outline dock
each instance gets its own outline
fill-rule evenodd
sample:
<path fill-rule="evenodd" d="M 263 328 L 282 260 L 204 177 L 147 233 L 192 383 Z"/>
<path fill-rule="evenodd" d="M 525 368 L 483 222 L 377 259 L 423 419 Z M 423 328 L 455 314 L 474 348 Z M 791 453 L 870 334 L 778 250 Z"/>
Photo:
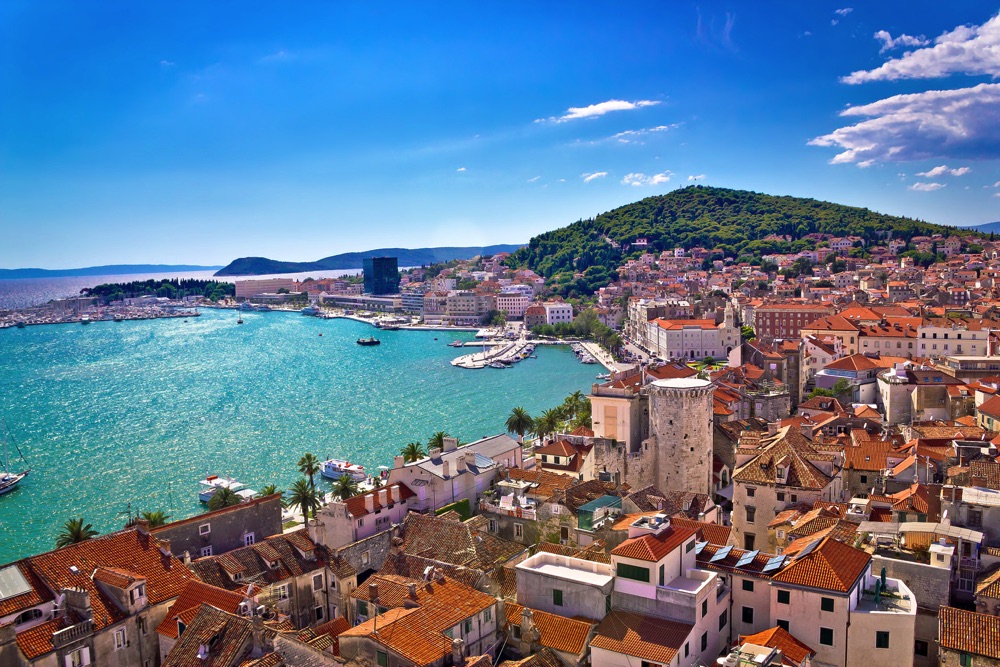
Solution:
<path fill-rule="evenodd" d="M 479 369 L 487 367 L 494 362 L 513 363 L 522 359 L 521 354 L 533 344 L 523 338 L 516 341 L 500 343 L 485 351 L 461 356 L 450 362 L 453 366 L 470 369 Z"/>

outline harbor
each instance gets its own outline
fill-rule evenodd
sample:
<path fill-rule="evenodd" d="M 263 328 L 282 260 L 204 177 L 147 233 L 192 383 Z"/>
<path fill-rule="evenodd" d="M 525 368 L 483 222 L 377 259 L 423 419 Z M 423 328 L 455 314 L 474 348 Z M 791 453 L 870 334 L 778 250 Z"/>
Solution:
<path fill-rule="evenodd" d="M 54 324 L 88 324 L 100 322 L 116 322 L 173 318 L 191 318 L 200 316 L 200 312 L 186 306 L 110 306 L 82 312 L 54 309 L 50 307 L 41 306 L 9 311 L 0 311 L 0 329 L 18 328 Z"/>

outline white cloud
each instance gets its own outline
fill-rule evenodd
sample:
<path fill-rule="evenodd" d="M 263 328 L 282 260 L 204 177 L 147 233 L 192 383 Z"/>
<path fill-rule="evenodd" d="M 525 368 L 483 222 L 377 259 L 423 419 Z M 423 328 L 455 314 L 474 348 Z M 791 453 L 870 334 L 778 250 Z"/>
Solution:
<path fill-rule="evenodd" d="M 266 64 L 271 63 L 284 62 L 293 59 L 294 56 L 283 50 L 278 50 L 280 51 L 264 56 L 259 59 L 259 63 Z"/>
<path fill-rule="evenodd" d="M 580 176 L 586 184 L 594 180 L 608 176 L 608 172 L 601 171 L 603 172 L 585 173 Z"/>
<path fill-rule="evenodd" d="M 889 32 L 884 30 L 879 30 L 874 34 L 874 38 L 882 42 L 881 53 L 901 47 L 920 47 L 928 45 L 930 43 L 924 35 L 916 36 L 901 34 L 894 39 Z"/>
<path fill-rule="evenodd" d="M 931 192 L 946 187 L 944 184 L 936 182 L 919 182 L 912 185 L 907 189 L 914 191 Z"/>
<path fill-rule="evenodd" d="M 644 100 L 630 101 L 613 99 L 607 101 L 582 107 L 570 107 L 565 114 L 557 118 L 553 116 L 547 120 L 558 122 L 564 122 L 578 119 L 599 117 L 611 112 L 629 110 L 658 105 L 660 101 Z M 535 123 L 545 122 L 547 119 L 535 119 Z"/>
<path fill-rule="evenodd" d="M 171 61 L 167 60 L 159 60 L 159 65 L 164 68 L 168 68 L 176 66 L 175 65 L 175 63 Z"/>
<path fill-rule="evenodd" d="M 811 140 L 810 145 L 842 148 L 830 162 L 834 164 L 853 163 L 895 162 L 936 158 L 977 159 L 1000 159 L 1000 84 L 984 84 L 968 88 L 897 95 L 870 104 L 849 107 L 839 114 L 845 117 L 861 116 L 866 119 Z"/>
<path fill-rule="evenodd" d="M 527 182 L 532 183 L 537 182 L 540 178 L 540 176 L 535 176 L 533 177 L 528 179 Z"/>
<path fill-rule="evenodd" d="M 463 166 L 456 169 L 457 172 L 463 172 L 467 171 L 466 167 Z"/>
<path fill-rule="evenodd" d="M 635 186 L 654 185 L 664 184 L 670 181 L 671 176 L 671 172 L 662 172 L 657 174 L 651 175 L 636 172 L 627 174 L 622 180 L 622 184 Z"/>
<path fill-rule="evenodd" d="M 690 175 L 686 178 L 689 182 L 693 181 L 702 180 L 706 178 L 706 174 L 701 174 L 697 175 Z"/>
<path fill-rule="evenodd" d="M 998 181 L 992 186 L 995 188 L 1000 188 L 1000 181 Z"/>
<path fill-rule="evenodd" d="M 872 81 L 944 77 L 953 74 L 1000 76 L 1000 13 L 980 26 L 960 26 L 937 37 L 933 45 L 905 53 L 901 57 L 893 59 L 872 70 L 859 70 L 842 79 L 844 83 L 857 84 Z"/>
<path fill-rule="evenodd" d="M 853 8 L 847 7 L 848 8 L 843 8 L 835 10 L 835 13 L 841 17 L 845 17 L 853 11 Z"/>
<path fill-rule="evenodd" d="M 915 175 L 923 177 L 932 178 L 944 175 L 961 176 L 967 174 L 972 170 L 968 167 L 950 168 L 945 165 L 941 165 L 931 169 L 926 172 L 919 172 Z"/>
<path fill-rule="evenodd" d="M 640 143 L 636 139 L 652 134 L 665 132 L 680 127 L 682 123 L 675 123 L 667 125 L 661 125 L 649 128 L 622 131 L 611 136 L 609 139 L 625 144 L 632 143 Z"/>

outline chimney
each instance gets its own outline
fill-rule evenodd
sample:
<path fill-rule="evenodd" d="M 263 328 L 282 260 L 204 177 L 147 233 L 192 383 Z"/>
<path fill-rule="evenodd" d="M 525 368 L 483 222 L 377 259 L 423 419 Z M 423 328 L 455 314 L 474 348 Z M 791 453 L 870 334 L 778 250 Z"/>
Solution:
<path fill-rule="evenodd" d="M 398 455 L 394 457 L 394 469 L 404 468 L 405 464 L 405 458 Z"/>
<path fill-rule="evenodd" d="M 434 459 L 440 458 L 441 452 L 442 451 L 440 447 L 434 447 L 429 450 L 429 458 Z"/>
<path fill-rule="evenodd" d="M 435 580 L 439 583 L 445 583 L 445 576 L 443 570 L 440 568 L 434 568 L 434 574 Z"/>
<path fill-rule="evenodd" d="M 476 454 L 473 452 L 466 452 L 464 456 L 466 468 L 474 467 L 476 459 Z"/>
<path fill-rule="evenodd" d="M 806 423 L 805 422 L 800 425 L 800 431 L 803 436 L 811 441 L 813 437 L 813 431 L 812 424 Z"/>
<path fill-rule="evenodd" d="M 462 665 L 464 662 L 464 641 L 459 638 L 452 639 L 452 657 L 453 665 Z"/>
<path fill-rule="evenodd" d="M 769 422 L 767 426 L 768 426 L 768 436 L 775 436 L 779 425 L 775 422 Z"/>
<path fill-rule="evenodd" d="M 445 452 L 455 451 L 458 447 L 458 439 L 451 437 L 447 437 L 443 439 L 443 448 Z"/>
<path fill-rule="evenodd" d="M 145 519 L 138 519 L 135 521 L 135 525 L 139 533 L 145 535 L 149 535 L 149 521 Z"/>
<path fill-rule="evenodd" d="M 540 634 L 534 622 L 532 610 L 524 606 L 522 610 L 521 625 L 521 641 L 526 643 L 529 647 L 540 638 Z"/>
<path fill-rule="evenodd" d="M 388 490 L 384 488 L 380 488 L 378 491 L 378 496 L 379 504 L 383 507 L 388 507 Z"/>
<path fill-rule="evenodd" d="M 169 559 L 172 555 L 171 547 L 171 543 L 169 539 L 158 539 L 159 544 L 159 548 L 162 554 Z"/>
<path fill-rule="evenodd" d="M 390 491 L 393 503 L 398 503 L 401 499 L 400 488 L 398 484 L 395 484 L 390 487 Z"/>
<path fill-rule="evenodd" d="M 456 469 L 457 473 L 461 473 L 466 471 L 466 461 L 464 456 L 461 456 L 456 459 Z"/>
<path fill-rule="evenodd" d="M 408 585 L 408 596 L 414 600 L 418 599 L 417 598 L 417 584 L 414 582 L 410 582 Z"/>
<path fill-rule="evenodd" d="M 368 512 L 374 512 L 374 494 L 370 492 L 365 495 L 365 507 Z"/>
<path fill-rule="evenodd" d="M 264 619 L 258 615 L 254 615 L 252 619 L 252 646 L 251 657 L 258 658 L 263 656 L 266 651 L 264 640 Z"/>
<path fill-rule="evenodd" d="M 369 601 L 377 608 L 379 600 L 379 594 L 378 585 L 375 583 L 369 583 Z"/>
<path fill-rule="evenodd" d="M 185 566 L 187 566 L 191 564 L 191 560 L 190 553 L 187 549 L 183 553 L 182 558 L 182 562 L 183 562 Z"/>
<path fill-rule="evenodd" d="M 450 475 L 450 463 L 447 461 L 442 461 L 442 473 L 443 477 L 448 478 Z"/>
<path fill-rule="evenodd" d="M 93 612 L 89 592 L 82 589 L 74 588 L 65 588 L 60 591 L 65 597 L 65 601 L 66 609 L 71 609 L 81 616 L 89 620 L 93 620 Z"/>

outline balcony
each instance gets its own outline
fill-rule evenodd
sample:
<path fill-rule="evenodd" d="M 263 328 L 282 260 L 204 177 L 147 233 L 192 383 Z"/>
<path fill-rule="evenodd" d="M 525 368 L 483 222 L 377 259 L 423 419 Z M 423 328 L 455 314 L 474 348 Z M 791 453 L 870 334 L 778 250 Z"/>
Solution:
<path fill-rule="evenodd" d="M 535 508 L 531 507 L 502 507 L 497 504 L 492 504 L 486 501 L 481 501 L 479 506 L 481 512 L 485 512 L 522 519 L 535 520 L 537 512 Z"/>
<path fill-rule="evenodd" d="M 917 606 L 915 596 L 901 580 L 889 578 L 886 581 L 886 589 L 882 592 L 879 602 L 875 603 L 875 583 L 879 578 L 869 575 L 863 583 L 863 590 L 854 613 L 915 615 Z"/>

